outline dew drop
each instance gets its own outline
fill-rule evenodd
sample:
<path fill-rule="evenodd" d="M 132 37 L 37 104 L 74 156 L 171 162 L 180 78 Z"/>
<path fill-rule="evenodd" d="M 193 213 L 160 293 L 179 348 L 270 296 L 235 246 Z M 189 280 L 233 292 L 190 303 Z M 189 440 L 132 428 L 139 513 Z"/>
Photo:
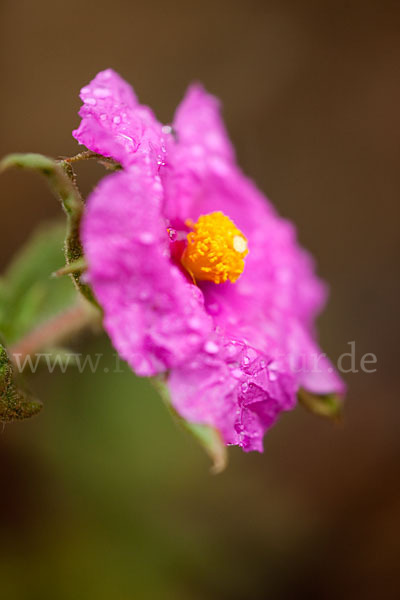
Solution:
<path fill-rule="evenodd" d="M 207 307 L 209 313 L 215 315 L 219 313 L 220 309 L 219 305 L 215 302 L 214 303 L 210 303 Z"/>
<path fill-rule="evenodd" d="M 189 319 L 188 322 L 189 327 L 193 330 L 200 330 L 202 327 L 202 323 L 200 319 L 196 317 L 193 317 Z"/>
<path fill-rule="evenodd" d="M 139 236 L 139 240 L 142 244 L 147 245 L 151 245 L 154 241 L 154 235 L 150 232 L 142 232 Z"/>
<path fill-rule="evenodd" d="M 105 88 L 95 88 L 93 92 L 93 95 L 98 98 L 105 98 L 110 96 L 111 92 L 109 89 Z"/>
<path fill-rule="evenodd" d="M 133 143 L 133 141 L 132 137 L 129 136 L 123 133 L 118 134 L 125 139 Z"/>
<path fill-rule="evenodd" d="M 275 381 L 277 380 L 277 376 L 276 372 L 272 371 L 273 372 L 269 371 L 268 373 L 268 377 L 270 381 Z"/>
<path fill-rule="evenodd" d="M 231 375 L 236 379 L 241 379 L 243 375 L 243 373 L 240 368 L 235 368 L 237 369 L 232 370 Z"/>
<path fill-rule="evenodd" d="M 214 354 L 218 353 L 219 349 L 218 345 L 214 342 L 211 340 L 210 340 L 206 342 L 204 348 L 205 351 L 210 354 Z"/>
<path fill-rule="evenodd" d="M 241 253 L 245 252 L 247 249 L 247 242 L 242 236 L 236 235 L 233 239 L 233 247 L 236 252 Z"/>
<path fill-rule="evenodd" d="M 174 228 L 168 227 L 167 230 L 168 235 L 170 240 L 173 241 L 175 241 L 177 238 L 177 232 Z"/>

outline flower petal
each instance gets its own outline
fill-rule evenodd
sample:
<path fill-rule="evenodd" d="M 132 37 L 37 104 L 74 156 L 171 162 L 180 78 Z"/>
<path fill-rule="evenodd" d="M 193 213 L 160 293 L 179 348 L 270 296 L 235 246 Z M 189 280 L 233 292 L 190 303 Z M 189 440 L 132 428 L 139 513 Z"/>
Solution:
<path fill-rule="evenodd" d="M 334 366 L 325 353 L 323 353 L 314 339 L 309 333 L 296 324 L 296 330 L 293 330 L 290 338 L 292 347 L 290 351 L 293 356 L 299 356 L 298 363 L 295 368 L 298 376 L 299 387 L 303 387 L 307 391 L 316 395 L 336 395 L 340 397 L 344 397 L 346 390 L 346 386 Z M 296 349 L 293 344 L 297 345 Z"/>
<path fill-rule="evenodd" d="M 213 157 L 219 156 L 226 160 L 234 161 L 234 152 L 220 114 L 220 103 L 217 98 L 207 93 L 200 84 L 195 84 L 189 87 L 184 98 L 178 107 L 175 115 L 173 125 L 177 135 L 179 147 L 184 148 L 187 153 L 187 159 L 192 161 L 197 168 L 201 168 L 203 161 L 207 162 Z"/>
<path fill-rule="evenodd" d="M 185 118 L 177 117 L 178 148 L 172 148 L 169 157 L 170 170 L 163 178 L 167 199 L 165 211 L 171 220 L 197 220 L 200 215 L 218 211 L 224 212 L 247 237 L 249 249 L 244 272 L 235 284 L 227 283 L 218 286 L 204 282 L 199 284 L 205 296 L 206 310 L 213 316 L 215 323 L 227 337 L 238 336 L 274 360 L 279 360 L 288 372 L 297 367 L 302 355 L 307 356 L 309 362 L 322 354 L 314 340 L 313 321 L 325 303 L 327 292 L 325 285 L 316 277 L 314 264 L 310 255 L 298 245 L 294 226 L 279 216 L 266 198 L 235 164 L 225 132 L 219 120 L 218 104 L 203 92 L 202 100 L 205 117 L 201 117 L 201 109 L 195 110 L 197 94 L 189 94 L 181 109 Z M 297 386 L 303 385 L 312 391 L 316 388 L 331 393 L 341 393 L 344 387 L 342 382 L 327 359 L 319 358 L 321 373 L 318 374 L 308 367 L 305 373 L 296 375 Z M 208 127 L 215 127 L 219 141 L 215 151 L 207 147 L 203 136 Z"/>
<path fill-rule="evenodd" d="M 160 172 L 165 188 L 165 214 L 171 221 L 184 222 L 188 219 L 196 221 L 200 215 L 222 210 L 245 235 L 249 243 L 249 252 L 244 273 L 234 286 L 229 284 L 217 286 L 217 294 L 227 294 L 229 301 L 245 297 L 258 308 L 272 308 L 298 315 L 309 323 L 324 304 L 326 293 L 325 286 L 315 277 L 313 262 L 309 254 L 298 245 L 293 225 L 279 216 L 266 198 L 235 164 L 233 151 L 219 114 L 219 102 L 200 87 L 193 86 L 178 109 L 174 124 L 177 130 L 178 142 L 174 145 L 169 146 L 168 167 Z"/>
<path fill-rule="evenodd" d="M 269 204 L 267 199 L 257 190 L 253 184 L 236 169 L 232 168 L 225 178 L 211 173 L 204 185 L 204 191 L 189 216 L 196 221 L 199 214 L 212 212 L 216 206 L 226 214 L 244 234 L 248 241 L 249 253 L 247 257 L 244 272 L 235 285 L 225 284 L 215 289 L 215 294 L 231 306 L 241 304 L 246 308 L 246 313 L 262 308 L 268 312 L 273 309 L 282 313 L 297 316 L 309 324 L 325 302 L 326 292 L 324 284 L 315 276 L 313 262 L 309 254 L 301 248 L 297 242 L 295 228 L 291 223 L 279 217 Z"/>
<path fill-rule="evenodd" d="M 172 402 L 176 410 L 188 421 L 212 426 L 219 430 L 226 444 L 240 445 L 246 451 L 263 450 L 262 438 L 264 434 L 275 422 L 281 411 L 292 409 L 296 403 L 295 386 L 292 376 L 288 373 L 277 371 L 274 364 L 261 353 L 241 341 L 217 337 L 206 342 L 203 351 L 173 370 L 168 381 Z"/>
<path fill-rule="evenodd" d="M 150 155 L 154 164 L 161 164 L 165 153 L 164 140 L 160 124 L 150 109 L 139 104 L 132 88 L 115 72 L 111 68 L 97 74 L 95 78 L 81 90 L 80 96 L 83 102 L 79 114 L 82 118 L 79 128 L 72 132 L 77 141 L 89 149 L 104 156 L 113 158 L 125 166 L 129 165 L 134 159 L 137 152 Z"/>
<path fill-rule="evenodd" d="M 313 321 L 325 301 L 326 287 L 315 275 L 312 258 L 298 245 L 293 225 L 278 216 L 266 198 L 236 166 L 234 154 L 219 113 L 219 102 L 198 86 L 191 87 L 177 111 L 174 123 L 176 138 L 158 123 L 150 110 L 139 105 L 130 87 L 112 70 L 99 74 L 81 94 L 84 104 L 81 110 L 82 124 L 73 135 L 90 149 L 120 161 L 127 171 L 105 179 L 90 197 L 83 225 L 83 243 L 89 263 L 88 277 L 105 314 L 105 327 L 119 352 L 140 375 L 151 375 L 171 369 L 168 382 L 174 407 L 187 421 L 208 425 L 220 430 L 226 444 L 238 444 L 245 450 L 262 450 L 262 435 L 276 420 L 281 411 L 293 408 L 300 387 L 316 394 L 344 393 L 344 385 L 326 357 L 321 355 L 315 340 Z M 167 235 L 167 223 L 177 228 L 186 221 L 214 211 L 222 211 L 242 230 L 249 243 L 249 252 L 244 273 L 237 283 L 216 285 L 203 281 L 198 288 L 191 284 L 173 262 Z"/>
<path fill-rule="evenodd" d="M 190 211 L 198 193 L 201 189 L 201 182 L 215 169 L 225 169 L 225 164 L 233 164 L 235 157 L 233 149 L 220 114 L 220 103 L 215 97 L 207 93 L 201 85 L 195 84 L 189 88 L 183 100 L 177 109 L 173 123 L 177 141 L 168 146 L 168 159 L 167 168 L 161 171 L 166 187 L 166 201 L 165 210 L 172 222 L 183 222 L 190 217 Z"/>
<path fill-rule="evenodd" d="M 97 298 L 104 310 L 104 325 L 120 355 L 141 375 L 152 375 L 166 370 L 180 363 L 197 350 L 212 326 L 211 320 L 204 310 L 202 294 L 198 288 L 190 283 L 170 259 L 166 224 L 160 213 L 162 190 L 158 177 L 151 177 L 141 164 L 134 164 L 128 171 L 105 177 L 89 198 L 82 230 L 84 250 L 89 264 L 88 277 Z"/>

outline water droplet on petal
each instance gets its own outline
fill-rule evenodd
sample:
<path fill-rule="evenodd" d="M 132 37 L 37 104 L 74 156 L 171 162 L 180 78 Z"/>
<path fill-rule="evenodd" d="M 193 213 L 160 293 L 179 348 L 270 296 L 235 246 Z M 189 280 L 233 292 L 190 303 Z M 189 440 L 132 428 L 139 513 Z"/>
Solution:
<path fill-rule="evenodd" d="M 188 320 L 188 325 L 191 329 L 196 330 L 200 330 L 202 327 L 202 323 L 200 319 L 196 317 L 193 317 Z"/>
<path fill-rule="evenodd" d="M 107 88 L 95 88 L 93 92 L 94 96 L 98 98 L 105 98 L 110 96 L 111 95 L 111 91 Z"/>
<path fill-rule="evenodd" d="M 177 238 L 177 232 L 174 228 L 168 227 L 167 230 L 168 235 L 170 240 L 173 241 L 175 241 Z"/>
<path fill-rule="evenodd" d="M 211 340 L 210 340 L 206 342 L 204 348 L 206 352 L 210 354 L 214 354 L 218 353 L 219 349 L 218 345 L 214 342 Z"/>
<path fill-rule="evenodd" d="M 147 245 L 151 245 L 154 241 L 154 235 L 150 232 L 143 232 L 139 235 L 139 239 L 142 244 Z"/>
<path fill-rule="evenodd" d="M 274 361 L 268 365 L 268 377 L 270 381 L 276 381 L 276 380 L 278 377 L 278 364 Z"/>
<path fill-rule="evenodd" d="M 232 370 L 231 375 L 236 379 L 241 379 L 243 375 L 243 373 L 240 368 L 235 368 L 237 369 Z"/>
<path fill-rule="evenodd" d="M 132 137 L 129 136 L 123 133 L 118 134 L 125 139 L 131 142 L 133 142 L 133 141 Z"/>
<path fill-rule="evenodd" d="M 242 236 L 236 235 L 233 239 L 233 247 L 238 253 L 242 253 L 246 251 L 247 249 L 247 241 Z"/>
<path fill-rule="evenodd" d="M 220 309 L 219 305 L 215 302 L 211 303 L 207 306 L 207 308 L 209 313 L 215 315 L 219 313 Z"/>

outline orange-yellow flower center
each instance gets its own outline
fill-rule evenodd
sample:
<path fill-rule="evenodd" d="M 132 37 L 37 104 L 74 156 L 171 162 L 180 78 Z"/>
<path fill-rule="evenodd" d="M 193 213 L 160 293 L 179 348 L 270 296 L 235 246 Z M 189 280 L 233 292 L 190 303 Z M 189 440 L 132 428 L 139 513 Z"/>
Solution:
<path fill-rule="evenodd" d="M 247 241 L 243 234 L 228 217 L 221 212 L 215 212 L 200 216 L 196 224 L 188 220 L 187 224 L 194 230 L 187 235 L 187 246 L 184 251 L 181 260 L 182 264 L 195 280 L 206 280 L 219 284 L 229 280 L 233 283 L 239 278 L 244 269 L 244 258 L 248 254 Z"/>

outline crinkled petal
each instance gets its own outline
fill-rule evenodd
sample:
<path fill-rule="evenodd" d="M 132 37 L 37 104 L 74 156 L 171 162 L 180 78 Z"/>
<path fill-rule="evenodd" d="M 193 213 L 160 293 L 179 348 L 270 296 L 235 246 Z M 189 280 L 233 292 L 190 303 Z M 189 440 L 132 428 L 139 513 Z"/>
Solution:
<path fill-rule="evenodd" d="M 263 448 L 263 435 L 275 422 L 281 412 L 292 409 L 296 402 L 295 385 L 291 374 L 279 371 L 274 363 L 261 353 L 239 340 L 215 337 L 206 342 L 201 352 L 171 372 L 168 383 L 174 408 L 188 421 L 212 426 L 219 430 L 226 444 L 238 445 L 246 451 L 256 450 L 261 452 Z"/>
<path fill-rule="evenodd" d="M 178 107 L 174 118 L 173 125 L 178 138 L 178 144 L 180 148 L 184 147 L 187 153 L 187 160 L 193 162 L 193 166 L 201 170 L 210 159 L 218 156 L 225 160 L 234 161 L 234 150 L 230 141 L 220 114 L 220 103 L 217 98 L 207 93 L 200 84 L 195 84 L 189 87 L 184 98 Z"/>
<path fill-rule="evenodd" d="M 184 222 L 188 217 L 198 191 L 198 182 L 203 180 L 214 169 L 224 169 L 225 164 L 234 164 L 235 154 L 220 114 L 220 103 L 215 97 L 207 93 L 200 84 L 191 85 L 175 114 L 173 125 L 177 142 L 168 146 L 168 159 L 167 166 L 162 172 L 162 176 L 165 180 L 167 192 L 165 209 L 171 221 Z"/>
<path fill-rule="evenodd" d="M 97 74 L 95 78 L 81 90 L 80 96 L 83 102 L 79 114 L 82 118 L 79 128 L 72 132 L 78 142 L 84 145 L 89 149 L 104 156 L 113 158 L 125 166 L 134 161 L 136 153 L 144 154 L 149 156 L 153 165 L 162 164 L 165 154 L 165 140 L 161 125 L 148 107 L 140 105 L 131 87 L 115 72 L 111 68 Z"/>
<path fill-rule="evenodd" d="M 90 149 L 120 161 L 127 171 L 105 179 L 90 197 L 83 225 L 83 242 L 89 262 L 88 276 L 105 314 L 105 326 L 117 350 L 140 375 L 151 375 L 171 369 L 168 382 L 174 407 L 186 420 L 218 428 L 227 444 L 238 444 L 245 450 L 262 450 L 262 437 L 282 411 L 293 408 L 300 386 L 315 394 L 344 393 L 344 386 L 329 360 L 321 353 L 315 340 L 313 323 L 325 300 L 326 286 L 316 277 L 312 258 L 298 245 L 294 226 L 278 216 L 266 198 L 236 166 L 234 154 L 219 113 L 219 102 L 198 86 L 191 87 L 176 113 L 172 135 L 158 123 L 149 108 L 139 106 L 131 88 L 111 70 L 99 74 L 81 94 L 84 104 L 80 113 L 83 121 L 74 136 Z M 197 287 L 190 284 L 171 258 L 166 224 L 179 229 L 189 219 L 196 221 L 199 215 L 222 210 L 242 230 L 250 245 L 244 273 L 237 282 L 218 285 L 204 282 Z"/>
<path fill-rule="evenodd" d="M 225 212 L 243 232 L 249 241 L 249 252 L 244 273 L 237 283 L 217 286 L 218 293 L 241 297 L 247 296 L 248 302 L 264 308 L 273 307 L 310 321 L 320 309 L 325 299 L 326 293 L 324 285 L 315 277 L 312 259 L 297 243 L 295 230 L 292 224 L 278 216 L 267 199 L 248 178 L 244 176 L 234 161 L 234 154 L 220 116 L 218 101 L 196 85 L 190 89 L 178 110 L 174 123 L 178 142 L 169 147 L 168 167 L 160 172 L 165 188 L 165 214 L 171 221 L 184 222 L 188 219 L 196 221 L 200 215 L 218 211 Z"/>
<path fill-rule="evenodd" d="M 214 287 L 217 295 L 227 303 L 237 306 L 244 303 L 250 313 L 261 308 L 268 313 L 273 309 L 283 313 L 295 316 L 307 323 L 312 321 L 324 303 L 326 295 L 325 285 L 314 275 L 314 264 L 309 254 L 300 247 L 297 241 L 295 228 L 291 223 L 279 217 L 269 205 L 267 200 L 237 168 L 230 168 L 226 178 L 210 172 L 207 180 L 203 181 L 203 194 L 199 195 L 197 205 L 192 208 L 190 218 L 196 220 L 200 214 L 206 214 L 215 210 L 220 210 L 229 216 L 242 231 L 248 240 L 249 252 L 246 261 L 244 273 L 234 285 L 230 284 Z"/>
<path fill-rule="evenodd" d="M 296 370 L 296 382 L 313 393 L 326 394 L 344 394 L 345 386 L 335 369 L 319 348 L 315 339 L 314 320 L 326 300 L 326 286 L 315 276 L 313 262 L 309 254 L 299 247 L 293 226 L 271 211 L 266 210 L 252 223 L 248 222 L 255 212 L 243 217 L 241 227 L 248 240 L 249 250 L 244 272 L 236 284 L 227 283 L 217 286 L 206 283 L 200 285 L 205 297 L 206 310 L 213 315 L 216 325 L 227 335 L 238 335 L 275 360 L 280 360 L 289 371 Z M 233 178 L 225 187 L 229 187 L 232 197 L 241 191 L 239 182 L 235 189 L 230 188 Z M 251 206 L 251 187 L 246 195 Z M 305 369 L 298 368 L 304 361 Z M 313 366 L 318 361 L 318 368 Z"/>
<path fill-rule="evenodd" d="M 244 272 L 235 285 L 229 282 L 219 285 L 199 283 L 204 293 L 207 311 L 212 315 L 217 326 L 228 336 L 238 336 L 275 360 L 284 356 L 287 370 L 298 363 L 302 354 L 309 354 L 313 343 L 312 355 L 321 353 L 314 341 L 313 321 L 323 306 L 327 295 L 326 286 L 316 277 L 314 263 L 310 255 L 298 245 L 294 226 L 278 215 L 267 199 L 240 170 L 235 163 L 228 139 L 220 119 L 218 103 L 202 91 L 191 91 L 178 111 L 175 126 L 179 142 L 169 153 L 169 169 L 162 173 L 167 201 L 165 205 L 167 216 L 179 223 L 189 219 L 196 221 L 200 215 L 220 210 L 231 218 L 248 239 L 249 249 Z M 308 372 L 299 383 L 322 389 L 329 388 L 329 393 L 337 393 L 343 390 L 343 384 L 329 362 L 324 369 L 320 360 L 322 374 Z M 208 147 L 204 133 L 209 127 L 215 128 L 219 142 L 215 151 Z"/>
<path fill-rule="evenodd" d="M 299 388 L 302 387 L 312 394 L 321 395 L 329 395 L 333 394 L 342 397 L 346 394 L 346 386 L 332 363 L 327 356 L 320 348 L 312 335 L 301 326 L 297 321 L 293 321 L 287 336 L 288 344 L 287 355 L 290 357 L 292 370 L 295 372 Z"/>
<path fill-rule="evenodd" d="M 89 266 L 88 277 L 97 298 L 104 311 L 104 325 L 116 349 L 139 375 L 153 375 L 171 368 L 180 363 L 197 350 L 212 327 L 211 319 L 204 310 L 202 293 L 197 287 L 190 283 L 170 259 L 166 224 L 161 215 L 162 190 L 158 177 L 150 177 L 141 164 L 131 166 L 129 171 L 115 174 L 104 178 L 89 198 L 82 228 L 83 244 Z"/>

